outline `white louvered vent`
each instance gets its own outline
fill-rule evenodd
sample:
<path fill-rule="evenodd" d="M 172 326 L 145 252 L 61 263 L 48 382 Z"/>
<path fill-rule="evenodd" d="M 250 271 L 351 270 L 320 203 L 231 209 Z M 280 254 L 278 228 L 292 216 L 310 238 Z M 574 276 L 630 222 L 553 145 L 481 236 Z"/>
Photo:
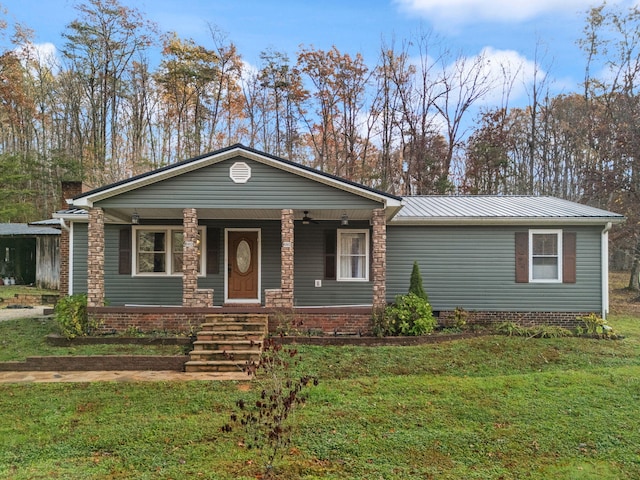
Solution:
<path fill-rule="evenodd" d="M 244 162 L 235 162 L 230 168 L 230 178 L 236 183 L 246 183 L 251 177 L 251 168 Z"/>

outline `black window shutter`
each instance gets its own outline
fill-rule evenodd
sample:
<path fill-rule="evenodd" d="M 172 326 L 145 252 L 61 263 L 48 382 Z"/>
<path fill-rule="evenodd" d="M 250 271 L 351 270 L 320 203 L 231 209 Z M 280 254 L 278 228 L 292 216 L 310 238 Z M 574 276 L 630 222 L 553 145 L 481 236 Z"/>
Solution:
<path fill-rule="evenodd" d="M 130 226 L 125 228 L 121 228 L 119 232 L 119 252 L 118 273 L 123 274 L 130 275 L 132 266 L 132 245 L 131 230 Z"/>
<path fill-rule="evenodd" d="M 528 232 L 515 232 L 515 283 L 528 283 L 529 279 L 529 254 L 528 250 L 529 236 Z"/>
<path fill-rule="evenodd" d="M 336 263 L 337 241 L 337 230 L 326 230 L 324 238 L 324 279 L 336 280 Z"/>
<path fill-rule="evenodd" d="M 563 232 L 563 283 L 576 283 L 576 232 Z"/>
<path fill-rule="evenodd" d="M 207 228 L 206 263 L 206 274 L 219 274 L 220 240 L 220 228 Z"/>

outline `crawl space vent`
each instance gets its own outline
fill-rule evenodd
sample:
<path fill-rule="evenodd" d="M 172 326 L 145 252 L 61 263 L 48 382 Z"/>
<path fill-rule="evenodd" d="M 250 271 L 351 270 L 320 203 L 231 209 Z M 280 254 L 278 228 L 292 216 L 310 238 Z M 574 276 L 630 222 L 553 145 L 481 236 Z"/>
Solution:
<path fill-rule="evenodd" d="M 251 168 L 244 162 L 235 162 L 230 168 L 230 178 L 236 183 L 246 183 L 251 177 Z"/>

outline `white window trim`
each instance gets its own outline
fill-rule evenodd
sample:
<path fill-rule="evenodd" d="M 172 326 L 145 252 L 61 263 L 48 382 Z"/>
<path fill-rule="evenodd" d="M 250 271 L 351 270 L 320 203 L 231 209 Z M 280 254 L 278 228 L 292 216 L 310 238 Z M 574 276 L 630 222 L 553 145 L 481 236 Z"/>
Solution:
<path fill-rule="evenodd" d="M 563 246 L 562 242 L 563 236 L 563 231 L 560 229 L 540 229 L 538 230 L 529 230 L 529 250 L 528 254 L 529 258 L 529 283 L 563 283 Z M 557 246 L 558 276 L 554 279 L 533 279 L 533 236 L 538 234 L 555 234 L 557 239 Z"/>
<path fill-rule="evenodd" d="M 370 233 L 368 229 L 337 229 L 336 248 L 336 280 L 344 282 L 369 282 L 370 268 L 369 262 L 370 254 L 370 241 L 369 237 Z M 365 278 L 358 278 L 342 277 L 340 265 L 341 259 L 341 235 L 344 234 L 365 234 Z"/>
<path fill-rule="evenodd" d="M 174 272 L 171 270 L 172 266 L 172 232 L 185 230 L 182 225 L 162 225 L 146 226 L 132 226 L 132 277 L 182 277 L 184 272 Z M 165 265 L 167 265 L 167 272 L 138 272 L 137 267 L 138 250 L 137 249 L 137 231 L 145 231 L 164 232 L 166 237 Z M 198 227 L 201 245 L 200 271 L 198 277 L 206 277 L 206 227 Z"/>

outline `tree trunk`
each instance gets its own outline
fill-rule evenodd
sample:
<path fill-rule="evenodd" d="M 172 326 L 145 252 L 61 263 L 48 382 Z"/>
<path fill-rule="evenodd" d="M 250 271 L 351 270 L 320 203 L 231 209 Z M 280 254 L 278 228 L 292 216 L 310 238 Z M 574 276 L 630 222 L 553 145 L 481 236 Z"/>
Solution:
<path fill-rule="evenodd" d="M 635 247 L 631 270 L 631 274 L 628 287 L 631 290 L 640 291 L 640 277 L 639 279 L 640 271 L 640 237 L 637 242 Z"/>

